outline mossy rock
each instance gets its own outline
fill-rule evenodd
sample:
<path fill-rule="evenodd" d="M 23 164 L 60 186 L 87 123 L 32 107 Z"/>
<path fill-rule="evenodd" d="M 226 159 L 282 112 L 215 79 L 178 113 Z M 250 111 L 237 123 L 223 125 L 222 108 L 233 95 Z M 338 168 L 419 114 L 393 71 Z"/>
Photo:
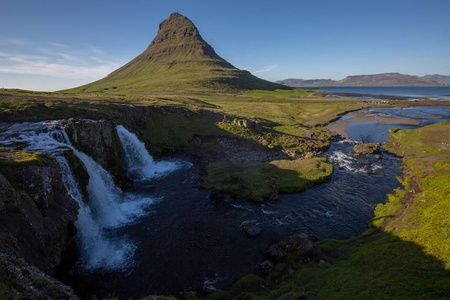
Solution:
<path fill-rule="evenodd" d="M 353 152 L 356 154 L 361 154 L 366 155 L 373 154 L 377 154 L 381 153 L 381 149 L 380 144 L 376 143 L 359 143 L 353 148 Z"/>

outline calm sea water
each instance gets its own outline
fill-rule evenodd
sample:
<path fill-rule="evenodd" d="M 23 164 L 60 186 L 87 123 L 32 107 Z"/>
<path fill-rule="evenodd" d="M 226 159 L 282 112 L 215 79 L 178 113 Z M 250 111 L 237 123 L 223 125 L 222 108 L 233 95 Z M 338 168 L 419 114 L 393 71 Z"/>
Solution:
<path fill-rule="evenodd" d="M 345 93 L 365 94 L 380 95 L 386 95 L 408 97 L 427 97 L 432 98 L 436 100 L 445 100 L 450 101 L 450 86 L 436 86 L 416 87 L 418 86 L 410 87 L 393 87 L 388 87 L 318 87 L 313 89 L 323 90 L 328 92 Z"/>

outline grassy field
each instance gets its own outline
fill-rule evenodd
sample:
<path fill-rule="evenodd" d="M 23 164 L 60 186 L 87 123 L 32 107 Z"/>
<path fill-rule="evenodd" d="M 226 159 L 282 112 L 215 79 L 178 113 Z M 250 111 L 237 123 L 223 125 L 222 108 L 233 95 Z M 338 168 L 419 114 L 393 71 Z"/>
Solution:
<path fill-rule="evenodd" d="M 227 195 L 239 200 L 250 200 L 259 202 L 278 199 L 278 193 L 285 193 L 300 192 L 313 185 L 322 182 L 331 177 L 333 166 L 324 158 L 312 158 L 300 160 L 281 160 L 264 163 L 240 164 L 229 162 L 215 162 L 208 165 L 206 169 L 207 175 L 203 180 L 203 186 L 214 191 L 223 197 Z"/>
<path fill-rule="evenodd" d="M 146 95 L 93 93 L 85 94 L 41 93 L 19 90 L 8 90 L 2 89 L 0 93 L 0 116 L 4 121 L 23 120 L 39 120 L 67 118 L 77 116 L 106 118 L 120 123 L 122 117 L 120 112 L 122 107 L 174 107 L 182 110 L 196 112 L 204 110 L 220 114 L 225 114 L 230 122 L 234 119 L 247 119 L 262 122 L 267 137 L 282 148 L 289 148 L 288 144 L 297 143 L 296 150 L 301 149 L 302 143 L 301 138 L 309 138 L 313 131 L 317 139 L 317 145 L 312 148 L 319 148 L 327 145 L 330 135 L 325 125 L 343 113 L 363 107 L 357 100 L 351 100 L 331 101 L 327 99 L 315 97 L 311 91 L 299 90 L 257 91 L 250 94 L 223 94 L 219 95 L 203 94 L 173 94 L 160 92 Z M 213 126 L 221 128 L 215 129 L 210 128 L 209 121 L 201 120 L 196 120 L 197 114 L 182 124 L 189 126 L 178 126 L 176 121 L 170 121 L 178 115 L 165 114 L 165 120 L 177 128 L 177 132 L 183 135 L 182 131 L 186 128 L 192 136 L 197 131 L 201 134 L 205 132 L 220 134 L 236 134 L 248 138 L 248 132 L 222 126 L 217 122 Z M 143 136 L 149 138 L 151 133 L 154 137 L 152 143 L 159 149 L 175 147 L 172 136 L 160 134 L 151 128 L 143 128 Z M 161 117 L 155 116 L 154 124 L 160 129 L 164 130 L 157 119 Z M 162 140 L 158 142 L 155 136 L 160 136 Z M 190 127 L 190 123 L 198 125 Z"/>
<path fill-rule="evenodd" d="M 450 122 L 449 121 L 413 130 L 392 130 L 387 149 L 401 156 L 405 150 L 403 161 L 405 168 L 402 182 L 404 189 L 395 190 L 388 198 L 387 203 L 378 205 L 375 211 L 375 217 L 370 223 L 370 229 L 361 236 L 345 241 L 329 240 L 315 247 L 313 254 L 308 258 L 291 256 L 283 262 L 278 264 L 264 280 L 254 275 L 242 278 L 229 292 L 221 291 L 211 294 L 208 299 L 360 299 L 447 299 L 450 294 L 450 208 Z"/>

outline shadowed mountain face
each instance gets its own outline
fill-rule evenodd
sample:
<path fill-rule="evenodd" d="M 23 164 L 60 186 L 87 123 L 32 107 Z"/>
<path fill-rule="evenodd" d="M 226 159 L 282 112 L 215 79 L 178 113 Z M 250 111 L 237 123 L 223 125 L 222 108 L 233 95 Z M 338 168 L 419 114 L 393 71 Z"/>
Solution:
<path fill-rule="evenodd" d="M 187 18 L 177 13 L 174 13 L 160 24 L 158 33 L 145 51 L 127 64 L 100 80 L 84 86 L 69 90 L 73 92 L 91 92 L 108 91 L 137 93 L 148 92 L 209 92 L 213 91 L 222 92 L 234 92 L 242 89 L 246 90 L 259 89 L 270 90 L 282 88 L 286 88 L 281 85 L 260 79 L 246 71 L 238 69 L 216 54 L 213 48 L 202 39 L 196 26 Z"/>

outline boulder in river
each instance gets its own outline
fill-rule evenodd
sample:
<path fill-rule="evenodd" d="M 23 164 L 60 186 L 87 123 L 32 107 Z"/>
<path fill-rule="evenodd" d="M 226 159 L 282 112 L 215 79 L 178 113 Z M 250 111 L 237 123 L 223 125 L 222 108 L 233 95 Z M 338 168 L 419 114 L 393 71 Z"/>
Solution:
<path fill-rule="evenodd" d="M 367 155 L 370 154 L 377 154 L 381 153 L 381 149 L 380 144 L 376 143 L 359 143 L 353 148 L 353 152 L 358 155 L 361 154 Z"/>
<path fill-rule="evenodd" d="M 251 224 L 245 224 L 241 226 L 243 227 L 242 228 L 245 233 L 250 236 L 253 237 L 257 236 L 261 231 L 261 229 L 255 225 Z"/>

